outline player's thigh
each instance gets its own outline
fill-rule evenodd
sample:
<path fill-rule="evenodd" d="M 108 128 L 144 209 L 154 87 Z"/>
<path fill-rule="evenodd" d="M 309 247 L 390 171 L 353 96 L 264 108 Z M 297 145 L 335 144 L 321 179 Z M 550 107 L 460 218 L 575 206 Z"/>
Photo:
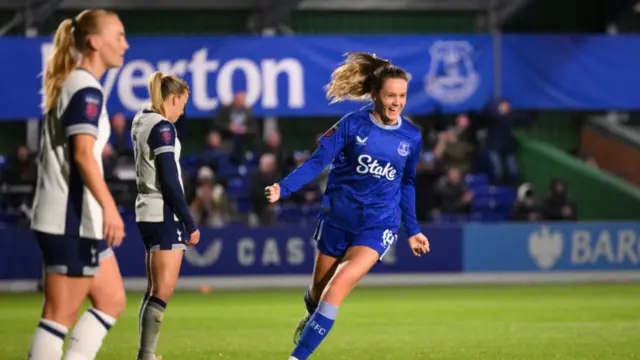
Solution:
<path fill-rule="evenodd" d="M 161 295 L 162 300 L 168 301 L 178 280 L 184 252 L 183 250 L 156 250 L 158 251 L 153 251 L 149 254 L 152 283 L 152 291 L 155 296 Z"/>
<path fill-rule="evenodd" d="M 97 309 L 115 318 L 119 317 L 124 312 L 126 305 L 126 296 L 123 281 L 116 258 L 111 249 L 105 246 L 100 253 L 100 271 L 95 277 L 92 283 L 89 295 L 93 305 Z"/>
<path fill-rule="evenodd" d="M 36 232 L 36 236 L 43 258 L 45 274 L 44 288 L 45 298 L 42 317 L 52 320 L 69 327 L 75 320 L 81 306 L 89 291 L 93 279 L 92 276 L 98 272 L 97 241 L 73 236 L 57 235 Z"/>
<path fill-rule="evenodd" d="M 344 257 L 338 266 L 334 275 L 331 279 L 320 299 L 333 305 L 339 306 L 341 303 L 357 284 L 379 260 L 379 253 L 375 250 L 366 246 L 353 246 L 348 249 Z"/>
<path fill-rule="evenodd" d="M 319 220 L 314 233 L 313 238 L 316 242 L 317 246 L 317 251 L 314 266 L 312 290 L 314 299 L 319 299 L 326 285 L 333 275 L 340 260 L 346 251 L 349 245 L 346 232 L 328 224 L 323 220 Z"/>

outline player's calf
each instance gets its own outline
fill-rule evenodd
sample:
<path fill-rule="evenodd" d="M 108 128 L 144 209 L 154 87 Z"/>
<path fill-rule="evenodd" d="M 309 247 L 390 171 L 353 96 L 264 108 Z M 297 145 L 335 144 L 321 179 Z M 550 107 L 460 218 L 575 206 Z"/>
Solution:
<path fill-rule="evenodd" d="M 109 331 L 115 324 L 117 318 L 124 312 L 126 305 L 126 298 L 122 281 L 117 262 L 110 249 L 104 249 L 100 255 L 100 272 L 95 276 L 89 295 L 94 307 L 87 310 L 78 321 L 71 335 L 64 360 L 90 360 L 95 358 L 102 345 L 104 339 Z"/>
<path fill-rule="evenodd" d="M 316 310 L 318 306 L 318 302 L 314 299 L 313 294 L 311 287 L 308 287 L 305 293 L 304 299 L 306 308 L 306 312 L 302 319 L 299 322 L 294 332 L 294 336 L 293 340 L 294 344 L 297 344 L 302 333 L 308 321 L 311 316 Z"/>
<path fill-rule="evenodd" d="M 320 302 L 316 311 L 309 319 L 301 335 L 297 345 L 290 356 L 297 360 L 306 360 L 320 344 L 328 334 L 334 324 L 338 311 L 338 307 L 324 302 Z"/>
<path fill-rule="evenodd" d="M 58 360 L 62 358 L 64 341 L 69 329 L 75 321 L 79 310 L 91 283 L 91 279 L 86 277 L 70 277 L 65 274 L 50 272 L 65 268 L 61 266 L 56 267 L 48 266 L 50 273 L 46 273 L 45 286 L 45 301 L 43 309 L 42 318 L 39 322 L 30 347 L 28 360 Z"/>

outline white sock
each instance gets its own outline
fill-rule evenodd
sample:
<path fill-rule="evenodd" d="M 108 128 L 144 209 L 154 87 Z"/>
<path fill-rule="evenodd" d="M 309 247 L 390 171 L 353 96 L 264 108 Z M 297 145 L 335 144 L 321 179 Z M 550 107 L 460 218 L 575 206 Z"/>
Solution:
<path fill-rule="evenodd" d="M 75 326 L 71 335 L 64 360 L 93 360 L 96 356 L 102 344 L 104 338 L 109 330 L 114 324 L 116 320 L 110 316 L 94 308 L 89 308 L 82 316 Z"/>
<path fill-rule="evenodd" d="M 68 328 L 51 320 L 41 319 L 32 341 L 28 356 L 28 360 L 60 360 L 62 357 L 64 340 L 68 331 Z"/>

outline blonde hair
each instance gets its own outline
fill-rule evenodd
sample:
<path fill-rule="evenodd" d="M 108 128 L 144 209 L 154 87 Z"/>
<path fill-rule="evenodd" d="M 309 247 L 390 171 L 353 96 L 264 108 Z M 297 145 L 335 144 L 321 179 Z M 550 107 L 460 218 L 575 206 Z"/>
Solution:
<path fill-rule="evenodd" d="M 388 78 L 400 78 L 408 81 L 411 79 L 411 75 L 401 68 L 393 65 L 389 60 L 378 58 L 373 54 L 361 52 L 353 52 L 344 54 L 347 58 L 342 65 L 333 71 L 330 83 L 325 86 L 326 94 L 327 98 L 333 103 L 345 100 L 368 100 L 372 91 L 376 92 L 380 90 L 384 81 Z"/>
<path fill-rule="evenodd" d="M 51 111 L 56 105 L 60 92 L 60 88 L 69 75 L 76 67 L 79 59 L 78 55 L 91 50 L 88 41 L 89 36 L 99 33 L 99 19 L 104 16 L 111 15 L 116 15 L 113 11 L 99 9 L 85 10 L 73 19 L 66 19 L 60 23 L 55 33 L 54 38 L 53 51 L 44 75 L 44 83 L 45 101 L 44 108 L 45 112 Z"/>
<path fill-rule="evenodd" d="M 153 109 L 166 116 L 164 106 L 164 101 L 171 95 L 179 96 L 191 92 L 186 82 L 175 75 L 168 75 L 157 71 L 151 77 L 149 84 L 149 93 L 151 100 L 151 105 Z"/>

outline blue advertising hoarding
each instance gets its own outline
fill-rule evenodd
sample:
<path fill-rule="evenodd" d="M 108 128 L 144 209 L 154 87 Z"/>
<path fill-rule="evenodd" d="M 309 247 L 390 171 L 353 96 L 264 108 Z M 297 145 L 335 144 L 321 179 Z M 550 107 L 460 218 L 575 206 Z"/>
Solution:
<path fill-rule="evenodd" d="M 489 224 L 469 225 L 465 227 L 463 238 L 463 271 L 468 272 L 519 272 L 574 271 L 633 270 L 640 270 L 640 223 L 628 222 L 618 223 L 597 223 L 497 224 Z"/>
<path fill-rule="evenodd" d="M 637 69 L 637 65 L 640 61 L 640 36 L 566 35 L 503 35 L 502 40 L 502 93 L 517 108 L 567 110 L 607 110 L 611 109 L 628 110 L 640 108 L 640 94 L 636 91 L 631 90 L 630 86 L 640 83 L 640 73 Z"/>
<path fill-rule="evenodd" d="M 304 36 L 267 38 L 247 36 L 206 37 L 198 36 L 129 37 L 130 48 L 126 54 L 123 68 L 109 70 L 101 80 L 108 103 L 109 113 L 121 112 L 130 117 L 148 102 L 147 83 L 150 76 L 156 70 L 184 77 L 191 87 L 191 96 L 186 113 L 194 117 L 211 117 L 222 104 L 231 103 L 234 91 L 246 91 L 248 105 L 252 107 L 257 116 L 339 116 L 362 107 L 362 103 L 349 103 L 329 105 L 323 89 L 330 80 L 331 72 L 343 61 L 345 52 L 369 52 L 388 59 L 412 73 L 405 113 L 410 114 L 431 113 L 437 105 L 447 111 L 465 111 L 469 109 L 480 109 L 493 94 L 493 44 L 490 35 L 415 36 Z M 52 51 L 51 38 L 45 37 L 34 38 L 0 37 L 0 75 L 4 81 L 0 86 L 0 96 L 4 101 L 0 111 L 0 119 L 39 117 L 40 111 L 42 78 L 38 77 L 44 68 Z"/>
<path fill-rule="evenodd" d="M 181 276 L 246 276 L 269 275 L 309 275 L 313 270 L 315 243 L 312 239 L 314 227 L 304 228 L 260 228 L 233 227 L 222 229 L 201 229 L 201 239 L 199 244 L 185 253 Z M 458 227 L 430 227 L 426 226 L 422 229 L 432 240 L 432 247 L 438 251 L 421 257 L 415 257 L 410 250 L 405 237 L 400 237 L 396 247 L 385 255 L 384 260 L 373 268 L 372 273 L 423 273 L 456 272 L 461 271 L 462 229 Z M 33 233 L 28 230 L 11 230 L 5 229 L 0 231 L 0 280 L 37 279 L 41 274 L 41 256 Z M 140 236 L 135 224 L 127 223 L 127 237 L 121 246 L 115 251 L 123 277 L 145 277 L 144 250 Z"/>

